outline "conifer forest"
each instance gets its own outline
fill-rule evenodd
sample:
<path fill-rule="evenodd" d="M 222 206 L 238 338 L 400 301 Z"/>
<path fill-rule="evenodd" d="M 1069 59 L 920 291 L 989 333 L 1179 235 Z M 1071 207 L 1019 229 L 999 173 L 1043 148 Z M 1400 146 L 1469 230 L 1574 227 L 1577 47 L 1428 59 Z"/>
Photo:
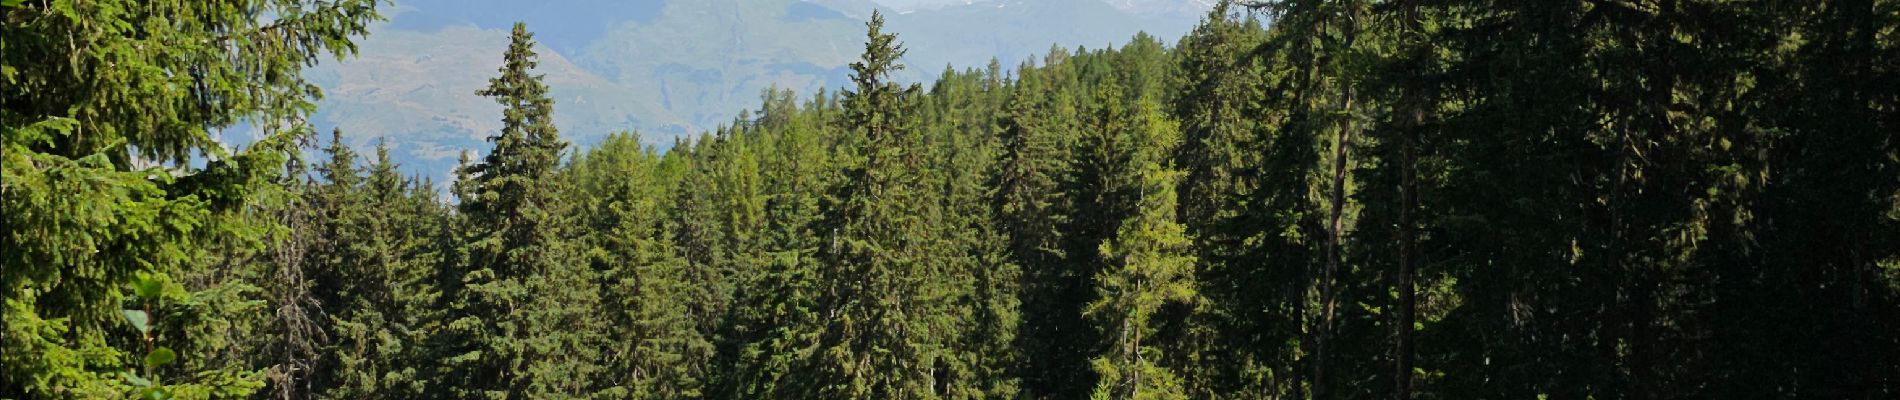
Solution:
<path fill-rule="evenodd" d="M 563 138 L 532 26 L 517 24 L 485 89 L 467 95 L 502 105 L 484 150 L 464 153 L 451 181 L 400 172 L 386 145 L 364 152 L 308 119 L 323 93 L 302 74 L 318 63 L 348 58 L 393 4 L 382 0 L 4 0 L 0 18 L 0 179 L 0 399 L 151 399 L 1900 399 L 1900 0 L 1223 0 L 1184 38 L 1139 35 L 1111 48 L 1053 47 L 1018 66 L 977 59 L 914 83 L 893 77 L 904 65 L 905 39 L 871 15 L 845 86 L 813 93 L 769 90 L 719 128 L 654 147 L 629 130 L 584 147 Z M 211 132 L 243 124 L 263 133 L 253 142 L 227 145 Z"/>

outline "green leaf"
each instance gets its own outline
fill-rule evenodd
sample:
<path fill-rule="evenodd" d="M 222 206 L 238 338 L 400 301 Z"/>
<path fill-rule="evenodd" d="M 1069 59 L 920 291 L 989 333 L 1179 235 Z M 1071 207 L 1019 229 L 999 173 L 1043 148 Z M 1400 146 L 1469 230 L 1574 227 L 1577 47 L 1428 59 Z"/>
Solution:
<path fill-rule="evenodd" d="M 150 332 L 149 320 L 149 316 L 145 311 L 126 309 L 121 311 L 128 322 L 136 329 L 143 333 Z"/>
<path fill-rule="evenodd" d="M 173 350 L 165 347 L 158 347 L 145 357 L 145 364 L 150 367 L 159 367 L 173 362 L 177 356 Z"/>
<path fill-rule="evenodd" d="M 154 400 L 164 400 L 172 397 L 168 392 L 162 388 L 154 387 L 144 389 L 141 391 L 138 397 L 143 399 Z"/>
<path fill-rule="evenodd" d="M 149 276 L 140 276 L 134 284 L 136 294 L 141 298 L 149 301 L 155 299 L 161 294 L 164 287 L 164 282 L 158 279 L 155 279 Z"/>
<path fill-rule="evenodd" d="M 4 7 L 9 8 L 17 7 L 24 3 L 24 0 L 0 0 L 0 7 Z"/>
<path fill-rule="evenodd" d="M 137 387 L 151 387 L 152 382 L 133 373 L 129 372 L 123 372 L 122 375 L 127 382 Z"/>

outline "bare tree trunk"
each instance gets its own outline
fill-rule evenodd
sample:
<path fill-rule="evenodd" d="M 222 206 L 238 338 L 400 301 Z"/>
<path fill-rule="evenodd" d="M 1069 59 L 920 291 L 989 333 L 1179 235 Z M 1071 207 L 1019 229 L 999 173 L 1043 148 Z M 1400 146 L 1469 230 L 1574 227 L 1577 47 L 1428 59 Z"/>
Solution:
<path fill-rule="evenodd" d="M 1316 339 L 1314 358 L 1314 399 L 1330 398 L 1325 372 L 1328 363 L 1327 344 L 1333 334 L 1337 304 L 1337 272 L 1343 258 L 1343 240 L 1346 193 L 1346 183 L 1350 174 L 1350 164 L 1354 126 L 1353 113 L 1355 97 L 1353 83 L 1340 75 L 1340 89 L 1339 110 L 1340 127 L 1334 145 L 1333 173 L 1331 178 L 1332 192 L 1330 197 L 1329 235 L 1326 264 L 1320 284 L 1322 309 L 1320 332 Z M 1356 43 L 1358 25 L 1356 18 L 1357 10 L 1354 4 L 1346 3 L 1343 12 L 1342 47 L 1328 51 L 1350 51 Z"/>
<path fill-rule="evenodd" d="M 311 216 L 302 189 L 297 189 L 296 197 L 273 217 L 291 233 L 283 242 L 272 247 L 267 256 L 276 269 L 269 296 L 276 306 L 274 323 L 280 337 L 272 346 L 279 347 L 276 363 L 265 372 L 273 397 L 287 399 L 314 396 L 311 378 L 317 367 L 317 348 L 329 340 L 315 317 L 322 312 L 321 306 L 310 292 L 304 275 L 306 251 L 312 240 L 308 235 Z"/>
<path fill-rule="evenodd" d="M 1315 398 L 1326 398 L 1327 392 L 1324 382 L 1327 359 L 1327 342 L 1333 332 L 1336 310 L 1338 285 L 1336 274 L 1343 257 L 1343 241 L 1344 187 L 1348 174 L 1347 167 L 1352 137 L 1350 117 L 1348 117 L 1336 139 L 1334 170 L 1332 178 L 1331 210 L 1326 265 L 1321 278 L 1321 319 L 1320 334 L 1316 337 L 1315 366 L 1314 378 L 1315 384 Z M 1352 105 L 1352 89 L 1346 88 L 1342 96 L 1344 108 L 1349 110 Z"/>

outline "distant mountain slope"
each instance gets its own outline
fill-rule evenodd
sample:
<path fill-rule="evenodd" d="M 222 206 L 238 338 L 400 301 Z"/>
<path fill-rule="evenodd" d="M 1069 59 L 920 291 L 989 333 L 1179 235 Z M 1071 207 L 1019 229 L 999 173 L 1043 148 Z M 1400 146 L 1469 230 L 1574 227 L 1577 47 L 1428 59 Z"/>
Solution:
<path fill-rule="evenodd" d="M 954 64 L 957 68 L 982 67 L 992 56 L 1011 67 L 1025 57 L 1046 53 L 1052 46 L 1101 48 L 1126 42 L 1136 33 L 1142 30 L 1171 43 L 1189 30 L 1198 20 L 1194 17 L 1156 16 L 1133 14 L 1119 10 L 1100 0 L 996 0 L 975 4 L 904 13 L 894 16 L 890 23 L 910 50 L 905 62 L 913 69 L 933 76 L 948 64 Z"/>
<path fill-rule="evenodd" d="M 790 88 L 804 95 L 818 89 L 845 86 L 847 66 L 861 52 L 863 22 L 873 10 L 883 10 L 910 51 L 903 61 L 911 66 L 900 78 L 915 80 L 936 76 L 948 63 L 960 68 L 981 67 L 994 56 L 1008 66 L 1056 45 L 1098 47 L 1124 42 L 1140 30 L 1171 41 L 1190 29 L 1198 16 L 1129 6 L 1116 2 L 1166 3 L 1171 0 L 924 0 L 931 8 L 899 11 L 865 0 L 570 0 L 538 6 L 495 0 L 405 0 L 397 2 L 389 22 L 373 27 L 357 58 L 313 68 L 309 76 L 327 92 L 314 121 L 320 127 L 341 126 L 354 147 L 368 147 L 377 137 L 388 137 L 406 170 L 446 178 L 460 150 L 486 148 L 482 140 L 499 127 L 499 107 L 473 94 L 495 73 L 510 24 L 524 20 L 541 43 L 542 66 L 557 102 L 555 116 L 564 136 L 584 146 L 615 130 L 638 129 L 649 144 L 666 146 L 676 137 L 728 123 L 742 109 L 756 107 L 760 92 L 771 87 Z"/>
<path fill-rule="evenodd" d="M 1210 10 L 1219 0 L 1102 0 L 1121 10 L 1138 15 L 1159 16 L 1181 18 L 1199 18 Z"/>
<path fill-rule="evenodd" d="M 376 138 L 388 138 L 399 161 L 410 171 L 445 178 L 461 150 L 485 148 L 485 138 L 500 129 L 500 106 L 490 99 L 475 95 L 500 66 L 499 49 L 507 44 L 507 31 L 458 25 L 431 32 L 388 30 L 376 34 L 377 40 L 364 41 L 359 57 L 339 64 L 321 66 L 307 73 L 313 82 L 324 88 L 326 98 L 319 103 L 314 121 L 320 128 L 340 127 L 354 147 L 368 148 Z M 578 68 L 557 52 L 542 50 L 539 71 L 546 76 L 556 102 L 556 124 L 573 137 L 594 138 L 605 132 L 638 127 L 647 130 L 685 130 L 685 122 L 635 91 Z"/>
<path fill-rule="evenodd" d="M 862 35 L 861 20 L 820 4 L 783 0 L 770 1 L 702 0 L 668 2 L 657 21 L 620 23 L 576 56 L 581 64 L 632 89 L 689 121 L 689 130 L 705 130 L 733 118 L 740 109 L 756 105 L 760 91 L 775 85 L 804 92 L 821 87 L 843 85 L 844 66 L 857 57 L 856 37 Z M 688 132 L 675 130 L 651 136 L 660 139 Z"/>

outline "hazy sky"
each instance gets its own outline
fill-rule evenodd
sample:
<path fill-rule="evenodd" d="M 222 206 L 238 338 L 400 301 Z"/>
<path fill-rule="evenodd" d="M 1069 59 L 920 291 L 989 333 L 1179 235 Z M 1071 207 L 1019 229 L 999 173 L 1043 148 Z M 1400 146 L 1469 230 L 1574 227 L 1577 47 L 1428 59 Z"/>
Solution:
<path fill-rule="evenodd" d="M 951 4 L 961 4 L 979 2 L 985 2 L 991 0 L 872 0 L 881 5 L 901 10 L 908 9 L 933 7 Z"/>

